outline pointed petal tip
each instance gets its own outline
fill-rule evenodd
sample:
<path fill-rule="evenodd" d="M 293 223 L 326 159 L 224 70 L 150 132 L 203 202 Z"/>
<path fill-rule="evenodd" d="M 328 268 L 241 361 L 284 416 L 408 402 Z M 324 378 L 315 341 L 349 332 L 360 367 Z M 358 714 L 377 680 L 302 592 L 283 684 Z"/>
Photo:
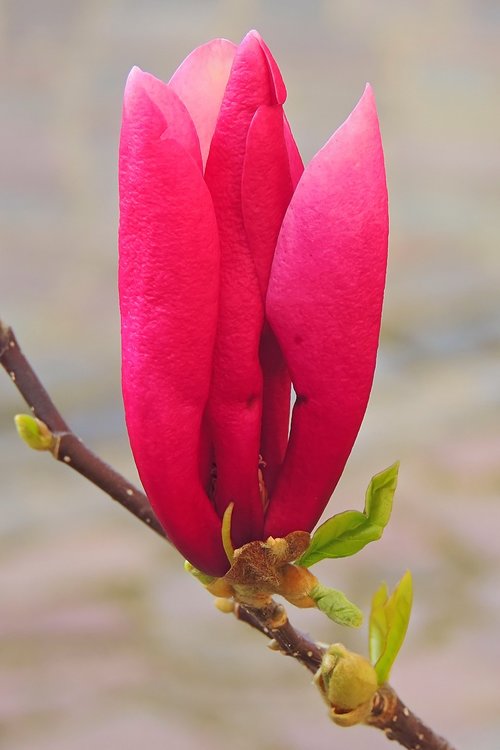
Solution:
<path fill-rule="evenodd" d="M 374 92 L 372 85 L 368 82 L 366 82 L 363 92 L 356 105 L 354 108 L 353 112 L 361 107 L 372 110 L 376 117 L 377 113 L 376 102 Z"/>
<path fill-rule="evenodd" d="M 269 48 L 260 34 L 257 30 L 252 29 L 245 35 L 240 44 L 240 48 L 247 45 L 257 43 L 265 56 L 274 88 L 274 94 L 276 98 L 276 103 L 282 104 L 286 101 L 287 95 L 287 90 L 282 77 L 280 69 Z"/>
<path fill-rule="evenodd" d="M 139 117 L 149 120 L 151 112 L 151 100 L 149 80 L 154 77 L 137 66 L 133 66 L 128 74 L 125 85 L 123 96 L 123 121 L 128 120 L 135 120 Z"/>
<path fill-rule="evenodd" d="M 134 99 L 138 94 L 146 88 L 146 79 L 151 76 L 139 67 L 134 65 L 131 69 L 127 77 L 124 90 L 124 104 L 126 104 Z"/>
<path fill-rule="evenodd" d="M 259 32 L 255 29 L 252 29 L 244 36 L 242 41 L 244 41 L 249 38 L 255 38 L 258 42 L 262 41 L 262 38 Z"/>
<path fill-rule="evenodd" d="M 253 29 L 248 32 L 244 36 L 238 46 L 238 48 L 254 47 L 256 45 L 262 46 L 263 40 L 259 32 Z"/>
<path fill-rule="evenodd" d="M 225 37 L 216 37 L 211 40 L 200 45 L 201 48 L 209 48 L 215 46 L 224 46 L 235 48 L 238 46 L 235 43 Z"/>
<path fill-rule="evenodd" d="M 127 90 L 130 86 L 138 84 L 145 72 L 139 67 L 134 65 L 129 72 L 126 81 L 125 90 Z"/>
<path fill-rule="evenodd" d="M 317 156 L 336 142 L 338 138 L 358 138 L 361 132 L 371 135 L 378 143 L 381 149 L 380 134 L 380 127 L 376 103 L 374 93 L 371 84 L 367 82 L 361 95 L 352 110 L 349 114 L 318 153 Z"/>

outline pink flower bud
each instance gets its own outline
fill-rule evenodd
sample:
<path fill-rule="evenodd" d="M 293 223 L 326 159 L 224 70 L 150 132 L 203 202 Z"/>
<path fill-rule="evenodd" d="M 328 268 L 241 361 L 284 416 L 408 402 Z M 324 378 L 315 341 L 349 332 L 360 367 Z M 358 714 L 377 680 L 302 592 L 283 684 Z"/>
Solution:
<path fill-rule="evenodd" d="M 194 566 L 211 575 L 222 576 L 229 566 L 221 541 L 221 519 L 229 503 L 234 503 L 231 530 L 233 546 L 298 530 L 312 530 L 341 475 L 364 415 L 374 371 L 384 285 L 388 224 L 383 156 L 373 95 L 369 86 L 354 111 L 305 170 L 282 109 L 287 93 L 277 65 L 258 33 L 250 32 L 238 47 L 225 40 L 215 40 L 191 52 L 167 84 L 135 68 L 131 71 L 125 91 L 120 149 L 120 303 L 122 319 L 124 405 L 131 445 L 143 485 L 157 516 L 176 546 Z M 289 435 L 291 381 L 298 395 Z"/>

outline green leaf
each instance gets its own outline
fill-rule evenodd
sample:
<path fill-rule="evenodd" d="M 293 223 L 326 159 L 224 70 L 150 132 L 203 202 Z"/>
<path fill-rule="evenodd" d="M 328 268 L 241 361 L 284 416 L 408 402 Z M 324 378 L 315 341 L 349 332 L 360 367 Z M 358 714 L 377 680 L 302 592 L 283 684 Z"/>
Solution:
<path fill-rule="evenodd" d="M 297 562 L 301 566 L 308 567 L 326 558 L 336 558 L 354 555 L 369 543 L 379 539 L 390 518 L 394 496 L 397 484 L 399 461 L 373 477 L 370 482 L 366 492 L 365 501 L 365 507 L 363 512 L 351 510 L 336 514 L 321 525 L 313 535 L 310 546 Z"/>
<path fill-rule="evenodd" d="M 387 633 L 387 624 L 384 606 L 388 599 L 388 591 L 386 583 L 383 582 L 373 596 L 372 599 L 369 623 L 369 653 L 372 664 L 376 664 L 384 652 Z"/>
<path fill-rule="evenodd" d="M 351 627 L 358 627 L 362 624 L 363 618 L 361 610 L 355 605 L 347 599 L 343 592 L 318 584 L 309 592 L 309 596 L 314 600 L 318 608 L 323 612 L 332 620 L 338 624 L 345 625 Z"/>
<path fill-rule="evenodd" d="M 411 612 L 413 595 L 411 574 L 408 570 L 401 579 L 389 597 L 385 582 L 380 586 L 373 596 L 369 625 L 369 644 L 370 658 L 377 674 L 379 685 L 387 682 L 392 667 L 405 638 L 408 627 Z"/>
<path fill-rule="evenodd" d="M 386 469 L 372 477 L 366 492 L 365 499 L 365 513 L 373 523 L 385 528 L 390 518 L 393 500 L 397 485 L 399 466 L 399 461 Z"/>

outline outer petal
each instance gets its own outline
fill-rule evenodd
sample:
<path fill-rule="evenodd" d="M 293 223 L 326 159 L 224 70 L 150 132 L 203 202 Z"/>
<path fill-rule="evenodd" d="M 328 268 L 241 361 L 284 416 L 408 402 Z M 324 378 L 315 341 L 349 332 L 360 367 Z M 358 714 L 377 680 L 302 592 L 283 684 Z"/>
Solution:
<path fill-rule="evenodd" d="M 215 353 L 213 380 L 209 408 L 217 467 L 216 505 L 220 514 L 231 500 L 236 503 L 231 523 L 234 541 L 237 546 L 262 536 L 263 512 L 257 476 L 262 405 L 262 378 L 258 353 L 264 317 L 263 303 L 253 262 L 247 243 L 241 205 L 241 185 L 247 135 L 255 111 L 263 104 L 276 104 L 277 97 L 274 80 L 270 70 L 267 53 L 263 51 L 260 38 L 254 31 L 247 35 L 238 48 L 224 96 L 209 155 L 205 177 L 213 198 L 218 223 L 221 247 L 221 279 L 220 310 Z"/>
<path fill-rule="evenodd" d="M 266 296 L 272 262 L 281 225 L 296 184 L 296 179 L 292 179 L 288 146 L 288 138 L 294 143 L 288 125 L 285 121 L 281 105 L 262 105 L 255 114 L 248 132 L 242 180 L 242 208 L 248 243 L 255 265 L 263 300 Z M 276 477 L 284 457 L 288 439 L 291 383 L 287 368 L 274 334 L 266 323 L 261 340 L 260 358 L 263 375 L 263 405 L 261 435 L 261 452 L 264 463 L 263 472 L 268 493 L 272 493 Z"/>
<path fill-rule="evenodd" d="M 169 86 L 180 98 L 188 109 L 196 128 L 200 142 L 202 158 L 205 165 L 224 93 L 236 51 L 237 46 L 226 39 L 216 39 L 195 49 L 183 62 L 175 72 L 169 82 Z"/>
<path fill-rule="evenodd" d="M 280 536 L 297 529 L 309 530 L 315 525 L 341 474 L 363 418 L 373 378 L 379 332 L 385 275 L 388 227 L 386 186 L 382 149 L 374 99 L 369 85 L 354 111 L 307 167 L 294 195 L 283 224 L 273 265 L 267 299 L 267 313 L 285 355 L 297 395 L 290 440 L 284 464 L 266 520 L 265 534 Z"/>
<path fill-rule="evenodd" d="M 124 114 L 131 112 L 138 129 L 143 127 L 146 133 L 152 127 L 154 122 L 157 128 L 163 128 L 157 135 L 161 137 L 168 127 L 168 137 L 176 141 L 186 150 L 201 169 L 201 157 L 199 140 L 194 124 L 186 107 L 176 94 L 162 81 L 137 67 L 133 67 L 127 81 L 124 102 Z M 152 117 L 152 122 L 147 121 Z"/>
<path fill-rule="evenodd" d="M 144 487 L 153 507 L 173 542 L 193 564 L 208 573 L 220 576 L 227 568 L 227 560 L 221 545 L 220 522 L 203 489 L 200 477 L 200 455 L 201 423 L 208 395 L 217 317 L 219 255 L 215 214 L 199 166 L 181 142 L 182 128 L 176 118 L 175 106 L 169 111 L 159 109 L 142 77 L 134 73 L 127 83 L 120 149 L 120 260 L 119 279 L 123 350 L 123 390 L 127 423 L 132 449 Z"/>

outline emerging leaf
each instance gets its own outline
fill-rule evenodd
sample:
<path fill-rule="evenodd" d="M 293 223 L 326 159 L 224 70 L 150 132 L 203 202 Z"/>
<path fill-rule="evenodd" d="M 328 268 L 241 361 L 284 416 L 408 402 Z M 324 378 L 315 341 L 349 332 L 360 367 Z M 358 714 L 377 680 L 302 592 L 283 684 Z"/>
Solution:
<path fill-rule="evenodd" d="M 373 476 L 366 491 L 365 500 L 365 513 L 370 519 L 374 523 L 384 528 L 389 521 L 392 509 L 393 498 L 396 490 L 399 470 L 399 460 L 391 466 L 379 473 Z"/>
<path fill-rule="evenodd" d="M 30 415 L 22 414 L 18 414 L 14 419 L 17 431 L 22 440 L 31 448 L 35 450 L 44 451 L 52 450 L 56 441 L 53 435 L 45 423 L 38 419 Z"/>
<path fill-rule="evenodd" d="M 323 612 L 332 620 L 338 624 L 353 627 L 358 627 L 362 624 L 363 616 L 359 608 L 347 599 L 343 592 L 318 584 L 309 593 L 310 598 L 314 600 L 318 608 Z"/>
<path fill-rule="evenodd" d="M 413 595 L 411 574 L 408 570 L 399 582 L 389 597 L 387 587 L 384 582 L 373 596 L 369 625 L 369 648 L 371 661 L 376 671 L 379 685 L 387 682 L 392 666 L 403 643 L 407 630 L 411 612 Z"/>
<path fill-rule="evenodd" d="M 394 494 L 396 490 L 399 466 L 399 461 L 372 478 L 366 491 L 364 511 L 345 511 L 330 518 L 317 529 L 312 538 L 309 548 L 302 556 L 298 562 L 300 566 L 308 567 L 326 558 L 336 558 L 354 555 L 370 542 L 379 539 L 390 518 Z"/>

